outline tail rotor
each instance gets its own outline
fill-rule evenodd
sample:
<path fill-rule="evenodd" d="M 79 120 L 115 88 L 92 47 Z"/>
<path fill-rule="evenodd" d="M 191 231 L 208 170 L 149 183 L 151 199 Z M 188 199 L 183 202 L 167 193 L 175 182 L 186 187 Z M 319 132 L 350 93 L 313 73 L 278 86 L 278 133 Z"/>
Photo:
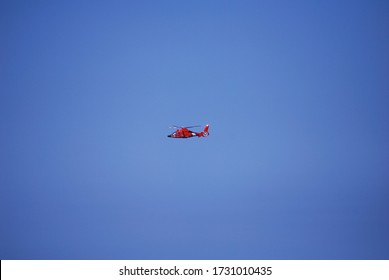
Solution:
<path fill-rule="evenodd" d="M 207 124 L 204 129 L 203 132 L 201 132 L 202 135 L 201 136 L 205 137 L 209 136 L 209 131 L 208 133 L 209 125 Z"/>

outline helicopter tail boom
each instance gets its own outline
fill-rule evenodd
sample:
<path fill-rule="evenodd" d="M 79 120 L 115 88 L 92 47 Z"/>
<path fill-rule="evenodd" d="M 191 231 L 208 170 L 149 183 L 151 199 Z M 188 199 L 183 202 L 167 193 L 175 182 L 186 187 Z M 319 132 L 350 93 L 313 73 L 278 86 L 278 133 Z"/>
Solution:
<path fill-rule="evenodd" d="M 197 134 L 198 137 L 207 137 L 209 135 L 208 128 L 209 130 L 209 125 L 207 124 L 204 128 L 204 130 L 202 132 L 198 133 Z"/>

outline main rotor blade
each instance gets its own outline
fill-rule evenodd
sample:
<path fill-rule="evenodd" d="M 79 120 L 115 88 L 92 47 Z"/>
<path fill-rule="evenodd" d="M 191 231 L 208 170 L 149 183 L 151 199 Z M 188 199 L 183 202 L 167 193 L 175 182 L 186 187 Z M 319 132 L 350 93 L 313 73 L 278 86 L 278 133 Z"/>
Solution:
<path fill-rule="evenodd" d="M 173 125 L 172 127 L 175 128 L 187 128 L 200 127 L 200 125 L 190 126 L 188 126 L 186 127 Z"/>
<path fill-rule="evenodd" d="M 200 127 L 200 125 L 196 125 L 194 126 L 190 126 L 184 128 L 187 128 Z"/>

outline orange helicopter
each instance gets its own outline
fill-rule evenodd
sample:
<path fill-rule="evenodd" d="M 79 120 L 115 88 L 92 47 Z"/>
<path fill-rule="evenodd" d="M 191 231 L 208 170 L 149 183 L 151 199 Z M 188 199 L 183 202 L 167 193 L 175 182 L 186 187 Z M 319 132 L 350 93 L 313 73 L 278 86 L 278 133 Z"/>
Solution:
<path fill-rule="evenodd" d="M 205 137 L 209 135 L 208 128 L 209 130 L 209 125 L 207 124 L 202 132 L 194 132 L 188 129 L 194 127 L 200 127 L 198 126 L 194 126 L 184 127 L 178 126 L 174 126 L 172 127 L 177 128 L 177 130 L 171 134 L 166 137 L 175 138 L 188 138 L 196 136 L 199 137 Z"/>

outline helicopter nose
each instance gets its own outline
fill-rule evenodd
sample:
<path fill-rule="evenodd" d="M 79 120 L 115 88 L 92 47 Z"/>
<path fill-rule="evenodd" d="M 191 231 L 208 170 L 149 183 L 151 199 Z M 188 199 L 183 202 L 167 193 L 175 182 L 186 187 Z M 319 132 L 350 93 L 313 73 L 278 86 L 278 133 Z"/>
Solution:
<path fill-rule="evenodd" d="M 166 136 L 169 137 L 171 137 L 171 135 Z"/>

